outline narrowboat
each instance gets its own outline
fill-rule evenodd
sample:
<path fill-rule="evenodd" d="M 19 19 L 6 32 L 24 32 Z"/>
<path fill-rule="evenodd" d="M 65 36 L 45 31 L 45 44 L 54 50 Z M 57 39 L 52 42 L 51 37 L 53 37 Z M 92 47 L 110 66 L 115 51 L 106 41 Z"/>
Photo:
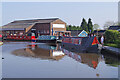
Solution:
<path fill-rule="evenodd" d="M 9 35 L 3 38 L 4 40 L 13 41 L 31 41 L 31 37 L 29 36 L 24 36 L 26 35 L 19 36 Z"/>
<path fill-rule="evenodd" d="M 62 40 L 62 45 L 61 43 L 62 48 L 64 48 L 68 50 L 70 50 L 75 52 L 78 51 L 76 52 L 89 53 L 95 53 L 99 52 L 102 48 L 102 47 L 96 37 L 97 36 L 92 36 L 90 37 L 64 37 Z"/>
<path fill-rule="evenodd" d="M 0 45 L 3 45 L 2 39 L 2 35 L 0 33 Z"/>
<path fill-rule="evenodd" d="M 38 39 L 37 37 L 36 42 L 47 43 L 56 43 L 57 41 L 56 36 L 43 35 L 42 36 L 38 36 Z"/>
<path fill-rule="evenodd" d="M 10 36 L 6 36 L 4 39 L 4 40 L 11 41 L 29 41 L 41 43 L 56 43 L 56 36 L 46 36 L 48 35 L 44 36 L 46 35 L 38 36 L 38 38 L 35 38 L 35 36 L 28 36 L 24 35 L 20 36 L 8 35 Z"/>

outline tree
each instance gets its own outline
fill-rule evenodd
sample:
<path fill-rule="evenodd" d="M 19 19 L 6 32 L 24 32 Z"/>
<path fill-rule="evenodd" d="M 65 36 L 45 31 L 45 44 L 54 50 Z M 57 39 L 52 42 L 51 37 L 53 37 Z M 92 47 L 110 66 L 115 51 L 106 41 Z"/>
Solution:
<path fill-rule="evenodd" d="M 88 32 L 93 33 L 93 25 L 90 17 L 88 20 L 88 25 L 87 23 L 88 28 Z"/>
<path fill-rule="evenodd" d="M 112 25 L 116 26 L 120 26 L 120 22 L 114 22 L 114 24 Z"/>
<path fill-rule="evenodd" d="M 112 26 L 116 24 L 112 21 L 107 21 L 104 25 L 104 29 L 108 29 L 111 25 Z"/>
<path fill-rule="evenodd" d="M 69 25 L 67 25 L 66 28 L 66 30 L 69 30 Z"/>
<path fill-rule="evenodd" d="M 84 30 L 88 32 L 88 29 L 86 20 L 83 18 L 81 25 L 82 30 Z"/>
<path fill-rule="evenodd" d="M 106 30 L 105 33 L 105 42 L 108 43 L 113 43 L 120 44 L 120 35 L 119 31 L 115 30 Z"/>
<path fill-rule="evenodd" d="M 82 30 L 82 29 L 81 25 L 78 30 Z"/>
<path fill-rule="evenodd" d="M 94 30 L 98 30 L 100 26 L 98 24 L 94 24 L 93 27 Z"/>
<path fill-rule="evenodd" d="M 72 30 L 82 30 L 80 26 L 78 26 L 72 25 L 74 26 L 70 25 L 67 25 L 66 28 L 66 30 L 69 30 L 67 31 Z"/>
<path fill-rule="evenodd" d="M 118 22 L 118 26 L 120 26 L 120 22 Z"/>
<path fill-rule="evenodd" d="M 71 30 L 72 26 L 70 24 L 69 26 L 69 30 Z"/>
<path fill-rule="evenodd" d="M 71 30 L 76 30 L 76 27 L 77 26 L 73 25 L 73 29 Z"/>

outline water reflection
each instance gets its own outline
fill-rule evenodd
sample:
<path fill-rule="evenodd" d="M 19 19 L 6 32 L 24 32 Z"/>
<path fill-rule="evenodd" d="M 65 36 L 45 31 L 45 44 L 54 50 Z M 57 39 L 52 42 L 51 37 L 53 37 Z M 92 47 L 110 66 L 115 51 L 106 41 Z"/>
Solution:
<path fill-rule="evenodd" d="M 2 60 L 0 60 L 0 80 L 3 78 L 1 77 L 2 75 Z M 0 59 L 2 59 L 2 47 L 0 45 Z"/>
<path fill-rule="evenodd" d="M 101 56 L 102 55 L 99 55 L 95 53 L 96 54 L 92 53 L 78 53 L 72 52 L 68 50 L 61 48 L 60 44 L 55 45 L 53 46 L 46 44 L 34 44 L 30 45 L 27 45 L 27 48 L 21 49 L 16 50 L 11 53 L 17 56 L 31 57 L 36 58 L 51 60 L 58 60 L 62 59 L 65 55 L 68 56 L 81 63 L 88 65 L 88 66 L 94 68 L 95 70 L 99 62 L 103 60 Z"/>
<path fill-rule="evenodd" d="M 111 66 L 117 67 L 120 63 L 116 57 L 115 59 L 112 55 L 112 57 L 104 54 L 104 56 L 100 54 L 94 53 L 82 53 L 72 52 L 69 50 L 67 50 L 63 48 L 61 48 L 60 44 L 57 44 L 53 46 L 54 45 L 42 44 L 34 44 L 30 45 L 27 45 L 27 48 L 21 49 L 16 50 L 11 53 L 17 56 L 29 57 L 36 58 L 51 60 L 58 60 L 62 59 L 65 55 L 68 56 L 81 63 L 88 65 L 88 66 L 93 68 L 96 69 L 100 61 L 104 61 L 105 58 L 105 63 L 110 65 Z"/>
<path fill-rule="evenodd" d="M 113 54 L 104 50 L 100 53 L 104 55 L 105 63 L 110 66 L 118 67 L 120 64 L 120 59 L 118 55 L 111 55 Z"/>
<path fill-rule="evenodd" d="M 46 59 L 55 60 L 59 60 L 65 56 L 65 55 L 62 51 L 58 50 L 59 49 L 55 46 L 51 46 L 46 44 L 42 44 L 36 45 L 37 44 L 33 44 L 31 45 L 27 45 L 28 48 L 20 49 L 14 51 L 11 53 L 17 56 L 31 57 L 35 58 Z"/>
<path fill-rule="evenodd" d="M 90 67 L 94 68 L 95 70 L 97 66 L 100 61 L 102 61 L 102 59 L 100 55 L 92 53 L 77 53 L 71 52 L 65 49 L 62 49 L 63 52 L 68 56 L 72 58 L 81 63 L 86 64 Z"/>
<path fill-rule="evenodd" d="M 113 56 L 109 56 L 99 53 L 101 54 L 93 53 L 83 53 L 73 52 L 70 50 L 65 49 L 60 46 L 60 44 L 53 45 L 45 44 L 40 44 L 35 43 L 33 44 L 29 43 L 25 44 L 10 44 L 6 43 L 8 44 L 3 45 L 3 50 L 4 54 L 3 55 L 5 59 L 3 63 L 3 76 L 6 77 L 21 77 L 21 76 L 26 78 L 27 77 L 34 78 L 32 77 L 39 78 L 46 78 L 44 77 L 51 78 L 60 78 L 64 77 L 66 78 L 71 77 L 71 78 L 75 77 L 80 78 L 102 78 L 111 78 L 115 77 L 115 79 L 118 75 L 118 70 L 117 66 L 114 66 L 114 64 L 119 62 Z M 46 74 L 50 74 L 48 75 L 46 77 Z M 12 55 L 10 54 L 11 52 L 12 54 Z M 23 71 L 26 70 L 25 72 Z M 48 66 L 49 64 L 49 68 Z M 17 72 L 17 76 L 16 74 Z M 7 49 L 9 50 L 6 50 Z M 12 68 L 9 68 L 10 67 Z"/>

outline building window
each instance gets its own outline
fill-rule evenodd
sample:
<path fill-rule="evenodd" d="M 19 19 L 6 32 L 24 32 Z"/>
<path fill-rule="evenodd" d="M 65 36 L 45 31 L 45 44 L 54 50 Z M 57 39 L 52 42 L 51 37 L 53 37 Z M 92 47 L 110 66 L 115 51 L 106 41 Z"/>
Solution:
<path fill-rule="evenodd" d="M 17 34 L 19 32 L 16 31 L 15 33 Z"/>
<path fill-rule="evenodd" d="M 11 33 L 8 31 L 6 31 L 6 33 Z"/>
<path fill-rule="evenodd" d="M 20 35 L 23 35 L 23 32 L 20 32 Z"/>
<path fill-rule="evenodd" d="M 49 30 L 47 30 L 48 35 L 49 34 Z"/>
<path fill-rule="evenodd" d="M 46 30 L 44 30 L 44 33 L 46 33 Z"/>
<path fill-rule="evenodd" d="M 37 32 L 40 33 L 40 31 Z"/>
<path fill-rule="evenodd" d="M 41 33 L 43 33 L 43 30 L 41 30 Z"/>

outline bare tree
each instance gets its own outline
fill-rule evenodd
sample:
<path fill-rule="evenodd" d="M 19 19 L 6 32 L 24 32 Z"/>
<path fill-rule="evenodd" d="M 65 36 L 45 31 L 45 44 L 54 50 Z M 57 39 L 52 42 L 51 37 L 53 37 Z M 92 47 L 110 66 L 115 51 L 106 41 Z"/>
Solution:
<path fill-rule="evenodd" d="M 94 30 L 98 30 L 100 26 L 98 24 L 94 24 L 93 26 Z"/>
<path fill-rule="evenodd" d="M 117 24 L 113 21 L 107 21 L 104 25 L 104 29 L 107 29 L 111 26 L 115 26 Z"/>

